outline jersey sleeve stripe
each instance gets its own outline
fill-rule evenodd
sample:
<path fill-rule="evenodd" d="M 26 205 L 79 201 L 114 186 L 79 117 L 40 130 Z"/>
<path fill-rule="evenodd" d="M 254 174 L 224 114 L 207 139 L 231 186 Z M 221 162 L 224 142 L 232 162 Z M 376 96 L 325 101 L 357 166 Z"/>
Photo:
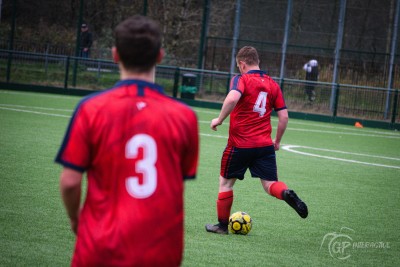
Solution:
<path fill-rule="evenodd" d="M 236 76 L 232 79 L 231 90 L 238 90 L 239 92 L 238 88 L 238 84 L 241 77 L 241 75 L 238 75 Z"/>
<path fill-rule="evenodd" d="M 240 93 L 241 94 L 242 94 L 244 93 L 239 90 L 240 89 L 234 88 L 230 89 L 233 90 L 234 90 Z"/>
<path fill-rule="evenodd" d="M 283 110 L 288 108 L 285 106 L 283 107 L 274 109 L 274 111 L 278 111 Z"/>
<path fill-rule="evenodd" d="M 82 102 L 81 102 L 76 109 L 72 117 L 71 118 L 66 132 L 61 146 L 59 150 L 55 159 L 55 162 L 63 165 L 62 154 L 70 138 L 70 134 L 71 130 L 73 124 L 77 113 Z"/>
<path fill-rule="evenodd" d="M 76 166 L 67 162 L 66 162 L 62 159 L 62 155 L 65 149 L 70 138 L 70 136 L 71 130 L 78 112 L 83 104 L 90 99 L 100 94 L 102 94 L 105 92 L 98 92 L 96 93 L 90 94 L 90 95 L 82 99 L 77 106 L 71 118 L 67 129 L 61 146 L 58 152 L 54 161 L 58 163 L 67 167 L 69 167 L 78 171 L 83 170 L 82 173 L 84 170 L 82 167 Z"/>
<path fill-rule="evenodd" d="M 183 179 L 186 180 L 192 180 L 196 178 L 196 175 L 191 175 L 189 176 L 184 176 Z"/>
<path fill-rule="evenodd" d="M 82 167 L 76 165 L 65 161 L 60 158 L 56 158 L 55 162 L 60 164 L 64 166 L 65 167 L 75 170 L 82 173 L 85 172 L 86 169 Z"/>

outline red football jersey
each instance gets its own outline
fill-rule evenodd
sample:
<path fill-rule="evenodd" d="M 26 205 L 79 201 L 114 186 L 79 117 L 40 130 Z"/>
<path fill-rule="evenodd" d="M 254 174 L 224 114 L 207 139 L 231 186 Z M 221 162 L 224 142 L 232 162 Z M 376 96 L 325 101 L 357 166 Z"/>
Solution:
<path fill-rule="evenodd" d="M 179 266 L 182 260 L 183 248 L 183 226 L 184 214 L 183 205 L 184 179 L 194 178 L 197 170 L 198 154 L 198 122 L 195 112 L 187 106 L 163 94 L 162 88 L 154 84 L 136 80 L 126 80 L 118 82 L 114 88 L 85 98 L 77 107 L 71 120 L 62 145 L 55 162 L 82 172 L 87 171 L 88 186 L 86 198 L 79 220 L 77 239 L 72 262 L 72 266 Z"/>
<path fill-rule="evenodd" d="M 242 148 L 252 148 L 272 145 L 271 133 L 272 129 L 271 124 L 271 114 L 272 110 L 278 111 L 286 108 L 285 102 L 279 85 L 270 77 L 265 72 L 258 70 L 252 70 L 245 74 L 239 75 L 232 78 L 230 90 L 238 90 L 242 95 L 236 106 L 230 115 L 230 123 L 228 144 L 235 147 Z"/>

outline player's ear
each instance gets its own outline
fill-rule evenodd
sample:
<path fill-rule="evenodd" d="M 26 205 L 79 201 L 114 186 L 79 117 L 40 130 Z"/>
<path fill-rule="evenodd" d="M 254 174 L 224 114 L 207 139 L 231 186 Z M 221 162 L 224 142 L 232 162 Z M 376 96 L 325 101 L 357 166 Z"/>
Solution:
<path fill-rule="evenodd" d="M 157 60 L 156 62 L 157 64 L 161 63 L 165 55 L 165 50 L 162 48 L 160 48 L 160 50 L 157 56 Z"/>
<path fill-rule="evenodd" d="M 119 63 L 120 60 L 118 52 L 116 47 L 114 45 L 112 48 L 112 58 L 114 62 L 115 63 Z"/>
<path fill-rule="evenodd" d="M 238 68 L 240 72 L 241 73 L 246 72 L 245 67 L 246 69 L 246 65 L 244 61 L 238 61 Z"/>

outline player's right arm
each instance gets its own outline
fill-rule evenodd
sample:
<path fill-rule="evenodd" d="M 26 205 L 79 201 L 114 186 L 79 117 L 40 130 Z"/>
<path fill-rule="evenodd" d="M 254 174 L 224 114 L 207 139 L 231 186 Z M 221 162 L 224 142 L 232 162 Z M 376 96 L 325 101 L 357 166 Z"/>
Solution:
<path fill-rule="evenodd" d="M 68 216 L 70 220 L 71 228 L 74 233 L 77 234 L 77 229 L 79 218 L 80 205 L 81 193 L 81 189 L 82 173 L 70 168 L 64 167 L 61 173 L 60 180 L 60 190 L 63 202 L 65 206 Z"/>
<path fill-rule="evenodd" d="M 223 122 L 229 115 L 233 110 L 241 97 L 242 93 L 236 90 L 231 90 L 228 94 L 224 101 L 222 108 L 218 117 L 218 118 L 213 119 L 211 122 L 210 128 L 215 131 L 217 130 L 217 126 L 221 125 Z"/>
<path fill-rule="evenodd" d="M 61 147 L 56 157 L 55 161 L 63 166 L 61 173 L 59 182 L 61 197 L 70 220 L 72 230 L 76 235 L 79 218 L 80 208 L 81 184 L 83 174 L 87 168 L 90 160 L 90 149 L 88 140 L 88 136 L 89 131 L 86 116 L 87 112 L 83 112 L 81 102 L 76 109 L 68 127 Z"/>

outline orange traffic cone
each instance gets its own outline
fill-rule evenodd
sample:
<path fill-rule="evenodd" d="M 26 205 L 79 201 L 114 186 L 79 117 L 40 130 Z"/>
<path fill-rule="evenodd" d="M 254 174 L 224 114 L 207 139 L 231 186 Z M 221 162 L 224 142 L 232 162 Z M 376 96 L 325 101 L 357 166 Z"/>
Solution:
<path fill-rule="evenodd" d="M 363 126 L 360 122 L 356 122 L 354 126 L 357 128 L 363 128 Z"/>

